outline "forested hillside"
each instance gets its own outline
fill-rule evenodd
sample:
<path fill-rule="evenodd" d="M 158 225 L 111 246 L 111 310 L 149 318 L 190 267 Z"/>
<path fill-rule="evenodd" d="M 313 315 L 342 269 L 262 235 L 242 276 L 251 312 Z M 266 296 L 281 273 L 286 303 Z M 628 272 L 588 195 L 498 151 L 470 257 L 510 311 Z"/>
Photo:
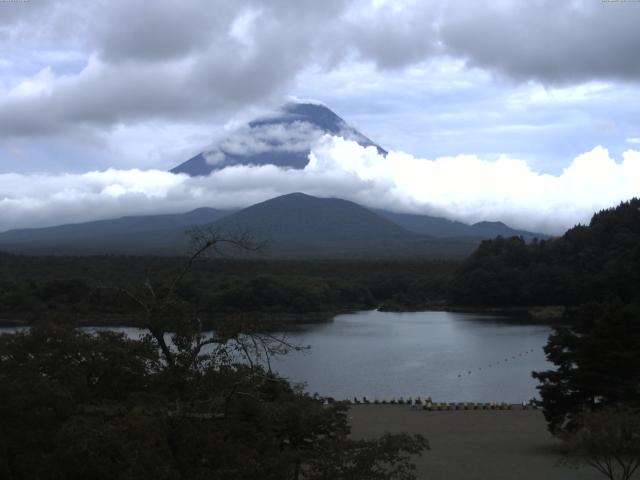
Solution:
<path fill-rule="evenodd" d="M 456 275 L 451 293 L 452 303 L 464 305 L 576 305 L 595 300 L 617 300 L 628 303 L 638 299 L 640 295 L 640 199 L 635 198 L 614 208 L 595 213 L 588 226 L 579 225 L 567 231 L 562 237 L 525 243 L 522 238 L 499 238 L 483 241 L 479 247 L 462 265 Z"/>
<path fill-rule="evenodd" d="M 411 309 L 424 308 L 430 304 L 443 303 L 448 294 L 448 287 L 457 263 L 420 260 L 394 261 L 295 261 L 249 260 L 209 258 L 195 264 L 190 275 L 176 293 L 205 319 L 221 313 L 237 313 L 258 312 L 269 314 L 333 313 L 352 309 L 370 309 L 382 304 Z M 0 321 L 33 323 L 42 321 L 53 315 L 70 318 L 85 324 L 129 324 L 132 312 L 138 311 L 135 303 L 123 293 L 123 289 L 134 289 L 144 284 L 147 278 L 153 281 L 169 278 L 184 265 L 185 259 L 180 257 L 134 257 L 118 256 L 68 257 L 38 257 L 0 253 Z"/>

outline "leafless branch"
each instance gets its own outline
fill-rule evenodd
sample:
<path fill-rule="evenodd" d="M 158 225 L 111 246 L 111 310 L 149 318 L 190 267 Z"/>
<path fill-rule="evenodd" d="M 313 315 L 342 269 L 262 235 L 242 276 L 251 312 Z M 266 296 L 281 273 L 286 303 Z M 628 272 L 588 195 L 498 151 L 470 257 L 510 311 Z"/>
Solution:
<path fill-rule="evenodd" d="M 191 238 L 191 252 L 181 269 L 172 278 L 167 289 L 161 293 L 154 288 L 147 272 L 143 288 L 149 294 L 142 296 L 136 295 L 126 289 L 119 290 L 140 306 L 145 313 L 144 327 L 150 332 L 152 338 L 157 342 L 168 365 L 175 366 L 176 360 L 176 355 L 164 338 L 167 332 L 165 327 L 158 320 L 161 313 L 177 303 L 176 289 L 192 269 L 195 262 L 210 251 L 223 255 L 225 253 L 219 249 L 220 245 L 227 245 L 236 249 L 252 252 L 258 251 L 263 246 L 254 240 L 252 235 L 246 230 L 238 230 L 234 232 L 224 232 L 211 226 L 197 226 L 188 231 Z M 214 339 L 202 340 L 202 334 L 201 323 L 195 333 L 196 343 L 192 352 L 185 366 L 191 367 L 198 357 L 205 346 L 214 343 L 219 343 L 221 339 Z"/>

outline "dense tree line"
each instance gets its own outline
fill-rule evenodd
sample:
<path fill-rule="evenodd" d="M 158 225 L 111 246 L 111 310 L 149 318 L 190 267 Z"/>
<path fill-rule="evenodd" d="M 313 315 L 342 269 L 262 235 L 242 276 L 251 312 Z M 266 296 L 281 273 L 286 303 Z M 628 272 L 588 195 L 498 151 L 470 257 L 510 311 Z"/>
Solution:
<path fill-rule="evenodd" d="M 305 314 L 312 312 L 333 312 L 354 309 L 367 309 L 382 305 L 397 309 L 415 309 L 443 302 L 448 294 L 448 286 L 456 264 L 447 262 L 405 261 L 384 262 L 368 261 L 307 261 L 303 262 L 254 260 L 207 259 L 194 266 L 191 276 L 182 283 L 177 294 L 205 318 L 210 314 L 248 312 Z M 63 313 L 84 323 L 106 323 L 128 321 L 136 305 L 122 293 L 122 288 L 140 283 L 145 275 L 165 277 L 178 270 L 184 259 L 147 257 L 32 257 L 0 254 L 0 319 L 32 322 Z"/>
<path fill-rule="evenodd" d="M 453 304 L 480 306 L 530 306 L 561 305 L 568 306 L 565 325 L 556 327 L 545 348 L 547 359 L 556 366 L 553 370 L 533 373 L 538 380 L 544 413 L 551 431 L 560 436 L 573 435 L 585 427 L 580 422 L 585 413 L 618 408 L 638 413 L 640 409 L 640 199 L 636 198 L 595 214 L 588 225 L 579 225 L 569 230 L 561 237 L 529 242 L 517 237 L 487 240 L 460 266 L 451 283 L 450 300 Z"/>
<path fill-rule="evenodd" d="M 637 426 L 640 413 L 640 200 L 634 199 L 615 208 L 596 213 L 588 226 L 577 226 L 558 239 L 526 245 L 517 239 L 501 239 L 485 243 L 463 267 L 468 279 L 458 278 L 455 284 L 467 289 L 458 293 L 471 298 L 469 290 L 480 274 L 485 276 L 492 294 L 487 301 L 498 303 L 507 302 L 507 295 L 524 304 L 567 304 L 575 306 L 567 312 L 567 325 L 556 327 L 545 348 L 546 357 L 556 366 L 553 370 L 532 373 L 538 379 L 544 414 L 551 432 L 566 439 L 574 453 L 612 479 L 618 467 L 624 475 L 619 478 L 628 478 L 640 461 Z M 618 463 L 612 470 L 611 459 Z"/>
<path fill-rule="evenodd" d="M 628 303 L 640 297 L 640 199 L 633 199 L 618 206 L 595 214 L 588 226 L 579 225 L 569 230 L 561 237 L 527 243 L 521 238 L 515 237 L 483 241 L 479 247 L 462 265 L 456 275 L 451 288 L 451 301 L 456 304 L 469 305 L 577 305 L 596 300 L 610 301 L 617 300 Z"/>

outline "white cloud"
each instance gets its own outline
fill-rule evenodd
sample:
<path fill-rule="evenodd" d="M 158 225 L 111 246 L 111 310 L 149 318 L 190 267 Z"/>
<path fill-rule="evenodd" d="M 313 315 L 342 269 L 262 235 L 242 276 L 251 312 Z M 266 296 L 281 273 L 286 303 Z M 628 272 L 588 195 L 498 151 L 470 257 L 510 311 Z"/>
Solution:
<path fill-rule="evenodd" d="M 204 157 L 210 165 L 217 165 L 224 161 L 226 156 L 238 156 L 245 157 L 269 153 L 278 153 L 282 152 L 306 154 L 316 146 L 326 132 L 319 127 L 305 120 L 296 120 L 296 115 L 279 112 L 273 117 L 277 123 L 270 123 L 270 117 L 263 118 L 261 123 L 257 123 L 252 125 L 246 124 L 231 130 L 226 136 L 214 142 L 212 146 L 205 150 Z M 339 126 L 339 137 L 365 144 L 369 141 L 356 130 L 343 122 Z M 288 119 L 288 123 L 283 123 L 284 119 Z"/>
<path fill-rule="evenodd" d="M 54 134 L 64 127 L 69 129 L 89 123 L 99 129 L 123 123 L 130 125 L 151 120 L 180 121 L 187 118 L 216 116 L 264 102 L 292 88 L 301 72 L 314 67 L 325 73 L 358 60 L 375 65 L 377 71 L 395 70 L 398 76 L 411 75 L 411 67 L 433 59 L 457 59 L 466 71 L 473 66 L 522 80 L 536 80 L 546 85 L 572 85 L 560 95 L 576 100 L 593 93 L 578 86 L 593 80 L 639 80 L 640 68 L 633 57 L 640 44 L 637 25 L 640 9 L 595 6 L 590 2 L 562 2 L 543 0 L 515 6 L 505 2 L 441 2 L 358 0 L 300 0 L 296 2 L 244 0 L 194 0 L 186 3 L 175 0 L 88 2 L 65 0 L 54 2 L 34 2 L 27 8 L 2 8 L 0 46 L 8 52 L 12 77 L 26 94 L 16 95 L 8 85 L 0 90 L 0 134 L 4 138 Z M 568 29 L 563 18 L 573 18 L 573 28 Z"/>
<path fill-rule="evenodd" d="M 226 159 L 225 153 L 218 150 L 211 150 L 213 151 L 208 151 L 203 154 L 207 163 L 211 165 L 216 165 L 222 163 Z"/>
<path fill-rule="evenodd" d="M 640 144 L 640 137 L 630 137 L 626 139 L 626 142 L 632 144 Z"/>
<path fill-rule="evenodd" d="M 228 154 L 244 156 L 260 154 L 266 152 L 305 152 L 322 137 L 323 131 L 306 121 L 294 121 L 287 124 L 267 124 L 251 127 L 247 126 L 238 129 L 222 140 L 217 147 L 221 151 Z"/>
<path fill-rule="evenodd" d="M 442 216 L 470 223 L 485 220 L 500 220 L 514 227 L 549 233 L 559 233 L 578 222 L 587 222 L 594 211 L 614 205 L 640 193 L 640 151 L 625 151 L 623 162 L 619 164 L 609 157 L 608 151 L 600 147 L 576 157 L 559 176 L 537 173 L 524 161 L 503 156 L 494 162 L 481 159 L 472 155 L 439 158 L 435 160 L 420 159 L 401 152 L 390 152 L 386 159 L 370 148 L 364 149 L 355 144 L 336 139 L 314 153 L 315 159 L 309 167 L 317 171 L 339 171 L 355 175 L 361 182 L 370 182 L 371 188 L 351 196 L 354 200 L 372 206 Z"/>
<path fill-rule="evenodd" d="M 431 157 L 447 154 L 476 152 L 488 156 L 505 151 L 556 172 L 555 163 L 597 144 L 606 144 L 618 157 L 627 137 L 637 136 L 640 63 L 633 61 L 640 42 L 637 27 L 640 9 L 630 5 L 603 5 L 593 1 L 477 2 L 472 1 L 362 0 L 289 1 L 225 0 L 84 1 L 61 0 L 54 2 L 31 1 L 28 6 L 1 8 L 0 45 L 3 49 L 0 71 L 0 171 L 85 171 L 98 168 L 172 168 L 198 152 L 210 142 L 213 131 L 232 114 L 278 102 L 285 93 L 322 99 L 384 148 L 401 148 Z M 186 143 L 184 131 L 207 132 L 206 139 Z M 84 138 L 99 138 L 104 144 L 102 151 L 85 145 Z M 141 131 L 156 136 L 143 146 Z M 566 28 L 565 18 L 572 18 L 572 28 Z M 163 133 L 151 132 L 163 124 Z M 507 133 L 502 127 L 515 126 Z"/>
<path fill-rule="evenodd" d="M 374 147 L 365 148 L 352 141 L 326 136 L 314 150 L 305 170 L 281 169 L 274 166 L 234 166 L 217 171 L 206 177 L 191 177 L 154 170 L 106 170 L 82 174 L 40 175 L 0 174 L 0 230 L 111 218 L 123 215 L 180 212 L 203 206 L 222 208 L 243 207 L 282 194 L 299 191 L 318 196 L 334 196 L 353 200 L 366 206 L 441 216 L 468 222 L 499 220 L 515 227 L 548 233 L 560 233 L 577 222 L 587 222 L 594 211 L 615 205 L 640 193 L 640 151 L 625 151 L 622 163 L 616 163 L 604 148 L 598 147 L 577 157 L 558 175 L 539 174 L 522 160 L 504 157 L 492 162 L 472 155 L 438 158 L 434 160 L 421 159 L 402 152 L 390 152 L 386 157 L 379 155 Z"/>

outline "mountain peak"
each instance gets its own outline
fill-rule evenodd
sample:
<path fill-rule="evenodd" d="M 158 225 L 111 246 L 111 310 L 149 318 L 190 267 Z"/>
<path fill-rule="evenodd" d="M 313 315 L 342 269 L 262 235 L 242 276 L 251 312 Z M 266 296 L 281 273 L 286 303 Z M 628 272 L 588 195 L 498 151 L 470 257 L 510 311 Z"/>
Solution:
<path fill-rule="evenodd" d="M 264 165 L 268 164 L 289 168 L 302 169 L 308 164 L 308 157 L 312 147 L 325 134 L 344 137 L 365 146 L 375 146 L 381 154 L 387 154 L 384 150 L 346 122 L 325 105 L 314 103 L 286 103 L 275 114 L 253 120 L 194 157 L 171 170 L 174 173 L 185 173 L 192 176 L 208 175 L 213 171 L 234 165 Z"/>
<path fill-rule="evenodd" d="M 230 215 L 218 221 L 214 224 L 223 230 L 233 231 L 238 229 L 251 231 L 255 237 L 267 241 L 269 254 L 289 256 L 328 256 L 363 255 L 367 253 L 388 255 L 387 250 L 393 252 L 402 245 L 418 242 L 421 238 L 388 220 L 353 202 L 337 198 L 321 198 L 298 192 L 294 192 L 267 200 Z"/>
<path fill-rule="evenodd" d="M 316 197 L 300 192 L 291 192 L 293 193 L 285 194 L 274 198 L 285 199 L 314 199 L 318 197 Z"/>

